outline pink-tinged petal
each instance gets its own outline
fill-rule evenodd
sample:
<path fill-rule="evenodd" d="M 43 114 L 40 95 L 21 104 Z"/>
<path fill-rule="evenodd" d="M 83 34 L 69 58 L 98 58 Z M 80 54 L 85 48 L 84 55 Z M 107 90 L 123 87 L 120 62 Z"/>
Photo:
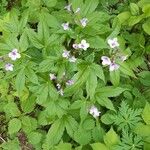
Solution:
<path fill-rule="evenodd" d="M 63 51 L 62 57 L 67 58 L 69 58 L 70 54 L 70 51 L 64 50 Z"/>
<path fill-rule="evenodd" d="M 79 45 L 78 43 L 79 48 L 84 49 L 82 50 L 87 50 L 90 46 L 90 44 L 86 42 L 87 41 L 83 39 Z"/>
<path fill-rule="evenodd" d="M 50 73 L 49 75 L 50 79 L 51 80 L 55 80 L 56 78 L 55 74 Z"/>
<path fill-rule="evenodd" d="M 101 58 L 102 62 L 102 65 L 110 65 L 111 63 L 111 62 L 110 58 L 106 56 L 102 56 Z"/>
<path fill-rule="evenodd" d="M 74 84 L 74 81 L 72 80 L 68 80 L 66 83 L 66 85 L 70 86 Z"/>
<path fill-rule="evenodd" d="M 87 18 L 84 18 L 80 20 L 81 25 L 84 27 L 86 27 L 88 20 Z"/>
<path fill-rule="evenodd" d="M 14 64 L 13 66 L 13 64 L 7 63 L 5 66 L 5 70 L 8 71 L 13 71 Z"/>
<path fill-rule="evenodd" d="M 74 49 L 78 49 L 79 47 L 79 45 L 78 44 L 74 44 L 72 45 Z"/>
<path fill-rule="evenodd" d="M 13 49 L 8 55 L 9 58 L 10 56 L 11 60 L 15 60 L 14 61 L 22 56 L 19 54 L 17 49 Z"/>
<path fill-rule="evenodd" d="M 119 47 L 118 39 L 116 38 L 112 38 L 114 39 L 108 39 L 107 43 L 108 43 L 111 48 Z"/>
<path fill-rule="evenodd" d="M 115 63 L 111 63 L 109 67 L 109 71 L 113 71 L 118 70 L 120 66 L 119 65 Z"/>
<path fill-rule="evenodd" d="M 69 23 L 64 23 L 61 25 L 65 31 L 71 29 L 69 27 Z"/>

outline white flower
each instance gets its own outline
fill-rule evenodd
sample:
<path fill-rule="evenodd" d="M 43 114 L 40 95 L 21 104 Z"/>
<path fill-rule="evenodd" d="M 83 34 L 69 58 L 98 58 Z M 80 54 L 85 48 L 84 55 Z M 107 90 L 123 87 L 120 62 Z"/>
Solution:
<path fill-rule="evenodd" d="M 62 96 L 64 95 L 64 93 L 63 89 L 61 89 L 57 92 Z"/>
<path fill-rule="evenodd" d="M 69 23 L 67 22 L 68 23 L 64 23 L 61 25 L 65 31 L 68 30 L 69 30 Z"/>
<path fill-rule="evenodd" d="M 50 73 L 49 75 L 50 79 L 51 80 L 55 80 L 56 78 L 55 74 Z"/>
<path fill-rule="evenodd" d="M 63 8 L 69 11 L 71 11 L 71 5 L 73 4 L 70 4 L 66 6 Z"/>
<path fill-rule="evenodd" d="M 12 60 L 14 60 L 15 62 L 15 60 L 20 58 L 21 56 L 18 52 L 18 50 L 17 49 L 13 49 L 8 55 L 11 59 Z"/>
<path fill-rule="evenodd" d="M 74 84 L 74 81 L 72 80 L 68 80 L 66 83 L 66 85 L 70 85 L 69 86 Z"/>
<path fill-rule="evenodd" d="M 110 65 L 111 63 L 111 62 L 110 58 L 106 56 L 102 56 L 101 58 L 102 62 L 102 65 Z"/>
<path fill-rule="evenodd" d="M 64 50 L 63 51 L 62 57 L 67 58 L 69 58 L 70 54 L 70 51 Z"/>
<path fill-rule="evenodd" d="M 99 117 L 99 116 L 101 112 L 99 111 L 98 110 L 95 106 L 92 106 L 89 111 L 90 114 L 95 118 Z"/>
<path fill-rule="evenodd" d="M 79 45 L 78 44 L 74 44 L 72 45 L 74 49 L 78 49 L 79 47 Z"/>
<path fill-rule="evenodd" d="M 56 85 L 58 90 L 60 90 L 61 86 L 58 82 L 57 85 Z"/>
<path fill-rule="evenodd" d="M 69 62 L 76 62 L 77 59 L 73 56 L 69 58 Z"/>
<path fill-rule="evenodd" d="M 112 48 L 119 47 L 118 39 L 116 38 L 112 38 L 114 39 L 108 39 L 108 41 L 107 41 L 110 47 Z"/>
<path fill-rule="evenodd" d="M 88 49 L 90 45 L 88 44 L 90 43 L 85 42 L 87 41 L 83 39 L 79 45 L 78 43 L 79 48 L 84 49 L 82 50 L 87 50 L 87 47 Z"/>
<path fill-rule="evenodd" d="M 118 70 L 120 66 L 117 64 L 113 62 L 114 63 L 111 63 L 109 67 L 109 71 L 111 71 Z"/>
<path fill-rule="evenodd" d="M 8 71 L 13 71 L 14 64 L 13 66 L 13 64 L 7 63 L 5 66 L 5 70 Z"/>
<path fill-rule="evenodd" d="M 88 20 L 87 18 L 84 18 L 80 20 L 81 25 L 84 27 L 86 27 Z"/>
<path fill-rule="evenodd" d="M 75 12 L 76 13 L 78 13 L 80 10 L 80 8 L 77 8 Z"/>

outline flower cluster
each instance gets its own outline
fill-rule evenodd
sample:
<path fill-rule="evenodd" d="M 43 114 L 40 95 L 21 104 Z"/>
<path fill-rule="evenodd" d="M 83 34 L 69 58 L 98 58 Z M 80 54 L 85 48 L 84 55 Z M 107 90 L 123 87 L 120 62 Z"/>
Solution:
<path fill-rule="evenodd" d="M 89 113 L 95 118 L 99 117 L 99 116 L 101 112 L 96 108 L 98 107 L 93 106 L 89 109 Z"/>
<path fill-rule="evenodd" d="M 83 39 L 79 44 L 75 44 L 77 43 L 73 44 L 73 48 L 76 49 L 82 49 L 86 51 L 90 46 L 90 44 L 86 42 L 87 41 Z"/>
<path fill-rule="evenodd" d="M 63 88 L 61 84 L 57 82 L 57 76 L 55 74 L 51 73 L 50 72 L 49 77 L 51 81 L 55 81 L 57 90 L 60 95 L 63 96 L 64 94 Z M 70 86 L 74 84 L 74 80 L 70 79 L 69 81 L 68 79 L 65 83 L 66 86 Z M 65 73 L 62 75 L 65 76 Z"/>
<path fill-rule="evenodd" d="M 70 61 L 68 62 L 76 62 L 76 60 L 77 60 L 74 56 L 70 55 L 70 51 L 64 50 L 63 49 L 62 57 L 66 58 Z"/>
<path fill-rule="evenodd" d="M 14 61 L 20 58 L 21 58 L 20 52 L 19 54 L 17 49 L 13 49 L 8 55 L 9 58 Z M 13 71 L 14 65 L 10 63 L 7 63 L 5 66 L 5 70 L 8 71 Z"/>
<path fill-rule="evenodd" d="M 101 58 L 102 62 L 102 65 L 107 66 L 109 66 L 109 71 L 114 71 L 119 69 L 120 65 L 116 63 L 116 59 L 115 58 L 111 59 L 110 58 L 106 56 L 102 56 Z M 114 39 L 108 39 L 107 43 L 109 44 L 110 48 L 114 49 L 119 47 L 118 39 L 116 38 L 112 38 Z M 121 55 L 120 57 L 119 55 L 119 60 L 123 62 L 124 61 L 127 59 L 127 56 L 125 56 Z"/>
<path fill-rule="evenodd" d="M 80 24 L 83 28 L 87 26 L 88 20 L 87 18 L 81 18 L 83 19 L 79 19 L 79 22 Z M 65 31 L 70 29 L 69 24 L 69 22 L 65 23 L 61 23 L 63 24 L 61 25 Z M 73 12 L 72 8 L 72 4 L 70 4 L 64 7 L 64 9 L 65 9 L 69 12 Z M 79 13 L 81 9 L 78 7 L 74 12 L 75 14 Z M 77 22 L 76 20 L 75 22 Z"/>

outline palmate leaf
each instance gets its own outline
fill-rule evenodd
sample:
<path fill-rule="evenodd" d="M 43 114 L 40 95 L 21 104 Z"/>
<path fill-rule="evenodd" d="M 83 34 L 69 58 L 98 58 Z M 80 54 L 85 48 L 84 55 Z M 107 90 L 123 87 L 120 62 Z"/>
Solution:
<path fill-rule="evenodd" d="M 110 116 L 114 123 L 118 128 L 118 130 L 127 129 L 127 130 L 129 129 L 133 129 L 136 125 L 138 123 L 141 121 L 141 116 L 140 118 L 141 113 L 141 109 L 134 109 L 130 108 L 126 102 L 124 101 L 122 101 L 121 105 L 118 112 L 114 115 L 112 115 Z"/>
<path fill-rule="evenodd" d="M 44 45 L 41 40 L 37 33 L 35 32 L 33 31 L 35 30 L 29 29 L 28 28 L 26 32 L 28 33 L 28 37 L 31 42 L 33 45 L 35 47 L 39 49 L 41 49 L 45 46 Z"/>
<path fill-rule="evenodd" d="M 129 150 L 133 149 L 135 150 L 139 150 L 143 149 L 143 142 L 141 137 L 132 133 L 128 133 L 128 131 L 124 130 L 123 129 L 121 141 L 119 143 L 115 148 L 115 150 Z"/>

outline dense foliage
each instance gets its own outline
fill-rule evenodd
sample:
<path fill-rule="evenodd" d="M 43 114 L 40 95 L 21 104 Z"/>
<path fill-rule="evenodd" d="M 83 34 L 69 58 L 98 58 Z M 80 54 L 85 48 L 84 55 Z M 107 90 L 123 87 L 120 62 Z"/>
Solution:
<path fill-rule="evenodd" d="M 150 49 L 150 0 L 55 0 L 0 0 L 0 90 L 0 138 L 1 148 L 5 150 L 83 150 L 150 150 Z"/>

